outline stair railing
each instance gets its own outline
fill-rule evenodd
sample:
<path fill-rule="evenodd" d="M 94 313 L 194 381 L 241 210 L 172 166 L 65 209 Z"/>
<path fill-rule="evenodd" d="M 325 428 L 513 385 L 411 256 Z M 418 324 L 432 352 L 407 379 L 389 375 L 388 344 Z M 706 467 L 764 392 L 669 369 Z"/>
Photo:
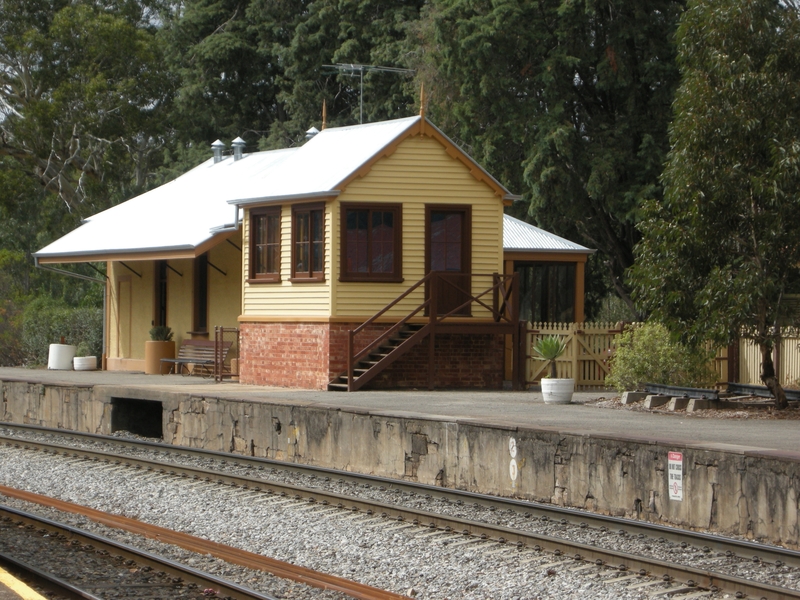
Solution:
<path fill-rule="evenodd" d="M 463 315 L 458 314 L 463 308 L 474 303 L 486 309 L 491 314 L 494 321 L 516 326 L 519 319 L 519 311 L 517 274 L 503 275 L 497 273 L 489 274 L 469 274 L 468 279 L 471 283 L 474 278 L 492 276 L 492 284 L 489 288 L 475 295 L 441 276 L 439 272 L 433 271 L 414 284 L 370 318 L 356 328 L 348 331 L 347 360 L 347 390 L 354 391 L 354 368 L 363 358 L 367 356 L 396 333 L 414 317 L 427 308 L 428 323 L 420 330 L 414 334 L 413 338 L 418 339 L 427 335 L 431 335 L 429 365 L 429 380 L 432 381 L 434 344 L 436 325 L 453 316 L 458 317 Z M 365 346 L 358 353 L 354 353 L 355 336 L 363 331 L 414 291 L 427 283 L 427 299 L 416 307 L 399 321 Z M 438 315 L 437 304 L 439 288 L 442 284 L 450 285 L 468 298 L 465 302 L 443 315 Z M 488 294 L 492 294 L 492 302 L 491 306 L 483 300 Z"/>

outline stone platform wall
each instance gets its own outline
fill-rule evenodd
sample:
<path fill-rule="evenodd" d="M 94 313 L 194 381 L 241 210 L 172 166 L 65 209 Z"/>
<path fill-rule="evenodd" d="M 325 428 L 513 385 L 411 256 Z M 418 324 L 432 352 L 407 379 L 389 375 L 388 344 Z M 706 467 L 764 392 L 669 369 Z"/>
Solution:
<path fill-rule="evenodd" d="M 1 420 L 109 434 L 112 397 L 162 401 L 164 438 L 170 443 L 361 472 L 474 491 L 547 502 L 678 526 L 740 535 L 799 548 L 800 542 L 798 519 L 800 461 L 790 453 L 721 451 L 702 446 L 661 443 L 654 441 L 581 435 L 576 433 L 497 426 L 478 426 L 471 423 L 372 415 L 361 412 L 226 400 L 157 392 L 151 389 L 98 386 L 94 389 L 4 382 Z M 683 452 L 683 501 L 668 499 L 667 452 Z"/>

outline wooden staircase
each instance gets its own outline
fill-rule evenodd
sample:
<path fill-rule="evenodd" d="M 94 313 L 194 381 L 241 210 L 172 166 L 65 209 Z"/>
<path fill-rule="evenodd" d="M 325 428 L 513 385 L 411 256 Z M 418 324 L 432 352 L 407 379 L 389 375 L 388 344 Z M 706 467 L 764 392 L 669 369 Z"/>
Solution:
<path fill-rule="evenodd" d="M 419 343 L 427 336 L 429 326 L 421 324 L 405 324 L 391 337 L 386 340 L 372 351 L 362 360 L 356 363 L 353 368 L 353 383 L 360 388 Z M 342 373 L 328 384 L 328 391 L 348 391 L 348 378 L 347 373 Z"/>
<path fill-rule="evenodd" d="M 440 272 L 431 272 L 357 328 L 348 332 L 347 371 L 336 376 L 328 384 L 328 391 L 357 391 L 426 338 L 430 336 L 428 370 L 428 388 L 433 389 L 434 367 L 434 340 L 437 332 L 470 333 L 504 333 L 518 336 L 518 295 L 516 275 L 466 275 L 468 287 L 459 290 L 467 300 L 442 316 L 437 310 L 437 297 L 440 286 L 455 285 Z M 426 299 L 408 314 L 366 345 L 359 352 L 355 352 L 355 338 L 401 301 L 424 285 Z M 483 307 L 492 317 L 491 321 L 482 320 L 467 325 L 462 321 L 452 328 L 444 321 L 450 317 L 461 317 L 465 308 L 473 304 Z M 491 277 L 492 284 L 486 289 L 474 295 L 470 291 L 472 278 Z M 487 304 L 487 295 L 492 295 L 492 305 Z"/>

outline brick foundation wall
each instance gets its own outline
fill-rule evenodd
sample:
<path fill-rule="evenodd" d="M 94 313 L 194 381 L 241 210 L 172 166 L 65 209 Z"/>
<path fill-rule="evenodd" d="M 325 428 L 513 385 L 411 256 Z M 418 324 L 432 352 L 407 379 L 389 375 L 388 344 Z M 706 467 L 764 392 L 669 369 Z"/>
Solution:
<path fill-rule="evenodd" d="M 460 335 L 449 334 L 435 336 L 434 378 L 435 388 L 468 388 L 503 389 L 505 338 L 501 335 Z M 364 387 L 367 389 L 418 388 L 426 389 L 428 384 L 429 339 L 426 339 Z"/>
<path fill-rule="evenodd" d="M 252 323 L 242 322 L 240 328 L 240 381 L 247 384 L 316 389 L 326 389 L 329 379 L 328 372 L 329 352 L 329 323 Z"/>
<path fill-rule="evenodd" d="M 332 378 L 346 370 L 348 331 L 357 327 L 361 323 L 241 323 L 241 340 L 240 381 L 248 384 L 317 389 L 325 389 Z M 436 335 L 434 368 L 435 386 L 439 388 L 469 388 L 502 389 L 504 370 L 504 336 L 495 334 L 467 335 Z M 367 389 L 427 388 L 429 343 L 427 338 L 369 383 Z M 355 346 L 358 351 L 391 326 L 376 323 L 356 337 Z"/>

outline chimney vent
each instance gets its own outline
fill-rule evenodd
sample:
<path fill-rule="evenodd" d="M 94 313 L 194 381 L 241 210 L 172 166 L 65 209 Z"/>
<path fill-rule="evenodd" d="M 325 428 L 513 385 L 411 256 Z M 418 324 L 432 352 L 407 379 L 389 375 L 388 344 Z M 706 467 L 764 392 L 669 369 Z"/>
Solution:
<path fill-rule="evenodd" d="M 309 130 L 308 129 L 305 136 L 307 140 L 311 139 L 315 136 L 320 132 L 317 128 L 312 126 Z"/>
<path fill-rule="evenodd" d="M 217 139 L 211 146 L 213 153 L 214 160 L 214 164 L 215 164 L 223 160 L 222 154 L 226 146 L 221 140 Z"/>
<path fill-rule="evenodd" d="M 246 142 L 240 137 L 238 137 L 232 141 L 232 143 L 234 154 L 234 161 L 240 160 L 243 156 L 243 152 Z"/>

